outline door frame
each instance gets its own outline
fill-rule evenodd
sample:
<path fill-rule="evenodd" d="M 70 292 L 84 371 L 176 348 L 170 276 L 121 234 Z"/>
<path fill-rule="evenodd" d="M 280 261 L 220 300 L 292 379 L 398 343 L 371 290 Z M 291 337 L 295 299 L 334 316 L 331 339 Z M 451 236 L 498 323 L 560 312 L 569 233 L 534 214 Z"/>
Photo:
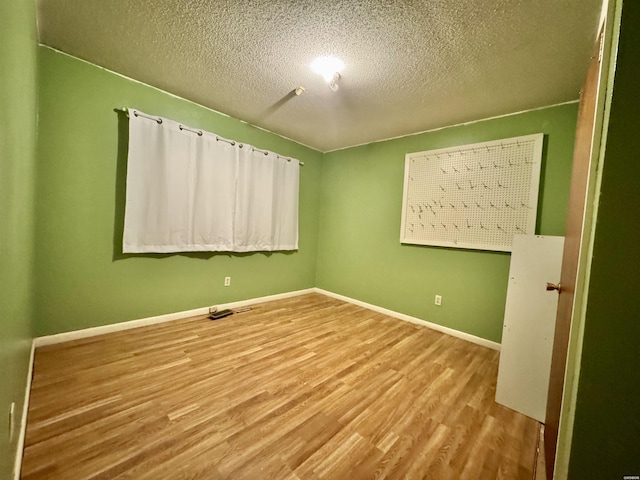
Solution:
<path fill-rule="evenodd" d="M 595 231 L 595 219 L 597 215 L 599 195 L 611 105 L 619 36 L 623 0 L 603 0 L 601 23 L 602 34 L 600 78 L 597 91 L 596 110 L 584 214 L 579 258 L 568 348 L 556 452 L 554 479 L 567 479 L 568 471 L 577 397 L 588 292 Z"/>

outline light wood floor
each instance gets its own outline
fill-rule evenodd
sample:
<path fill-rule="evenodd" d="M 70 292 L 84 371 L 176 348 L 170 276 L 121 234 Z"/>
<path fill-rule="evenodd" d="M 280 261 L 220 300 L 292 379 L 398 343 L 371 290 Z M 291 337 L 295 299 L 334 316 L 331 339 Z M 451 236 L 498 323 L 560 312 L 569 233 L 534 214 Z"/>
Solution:
<path fill-rule="evenodd" d="M 283 479 L 292 480 L 345 479 L 532 479 L 538 423 L 494 402 L 498 352 L 318 294 L 312 294 L 254 306 L 253 310 L 215 321 L 197 317 L 40 348 L 36 353 L 22 474 L 23 479 Z"/>

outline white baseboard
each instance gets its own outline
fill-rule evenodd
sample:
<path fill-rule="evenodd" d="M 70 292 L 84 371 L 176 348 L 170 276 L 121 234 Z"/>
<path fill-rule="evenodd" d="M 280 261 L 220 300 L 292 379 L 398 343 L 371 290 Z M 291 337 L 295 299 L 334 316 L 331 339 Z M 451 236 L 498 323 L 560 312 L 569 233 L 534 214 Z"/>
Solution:
<path fill-rule="evenodd" d="M 335 293 L 318 288 L 315 288 L 314 291 L 334 298 L 360 306 L 401 320 L 428 327 L 432 329 L 473 343 L 499 351 L 501 347 L 499 343 L 495 342 L 463 332 L 440 325 L 408 315 L 391 310 L 371 304 Z"/>
<path fill-rule="evenodd" d="M 31 341 L 30 357 L 26 382 L 23 404 L 23 409 L 20 422 L 20 428 L 16 451 L 16 456 L 14 464 L 14 480 L 19 480 L 20 476 L 23 454 L 26 432 L 28 411 L 33 373 L 35 349 L 35 340 Z"/>
<path fill-rule="evenodd" d="M 306 289 L 222 304 L 216 305 L 220 309 L 228 308 L 230 309 L 297 296 L 309 293 L 318 293 L 350 303 L 405 321 L 428 327 L 434 330 L 486 347 L 500 351 L 500 344 L 492 341 L 401 313 L 328 291 L 315 287 Z M 195 309 L 156 316 L 74 331 L 34 338 L 34 347 L 38 347 L 130 329 L 179 319 L 208 314 L 209 306 Z"/>
<path fill-rule="evenodd" d="M 114 332 L 121 331 L 164 322 L 201 315 L 205 315 L 209 313 L 209 306 L 190 310 L 166 314 L 101 326 L 57 334 L 34 338 L 35 347 L 40 347 Z M 292 297 L 314 292 L 313 288 L 306 289 L 233 302 L 222 304 L 217 304 L 218 309 L 230 309 Z"/>

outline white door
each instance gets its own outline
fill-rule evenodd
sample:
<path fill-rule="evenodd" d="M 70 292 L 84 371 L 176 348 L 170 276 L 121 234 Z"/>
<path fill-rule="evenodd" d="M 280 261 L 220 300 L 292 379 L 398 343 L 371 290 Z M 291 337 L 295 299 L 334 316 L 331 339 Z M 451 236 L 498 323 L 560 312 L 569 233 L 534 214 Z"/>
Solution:
<path fill-rule="evenodd" d="M 528 235 L 514 235 L 511 259 L 496 392 L 496 402 L 542 422 L 545 418 L 558 297 L 557 291 L 547 289 L 547 282 L 558 285 L 560 277 L 564 238 L 560 237 Z"/>

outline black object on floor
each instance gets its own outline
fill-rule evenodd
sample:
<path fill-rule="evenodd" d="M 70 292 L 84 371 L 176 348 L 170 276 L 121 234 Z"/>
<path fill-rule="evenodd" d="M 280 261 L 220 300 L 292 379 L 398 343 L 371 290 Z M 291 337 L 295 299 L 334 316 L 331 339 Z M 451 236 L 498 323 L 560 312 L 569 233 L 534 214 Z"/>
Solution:
<path fill-rule="evenodd" d="M 228 309 L 224 309 L 222 310 L 210 313 L 209 318 L 213 320 L 216 320 L 233 314 L 234 313 L 232 310 Z"/>

